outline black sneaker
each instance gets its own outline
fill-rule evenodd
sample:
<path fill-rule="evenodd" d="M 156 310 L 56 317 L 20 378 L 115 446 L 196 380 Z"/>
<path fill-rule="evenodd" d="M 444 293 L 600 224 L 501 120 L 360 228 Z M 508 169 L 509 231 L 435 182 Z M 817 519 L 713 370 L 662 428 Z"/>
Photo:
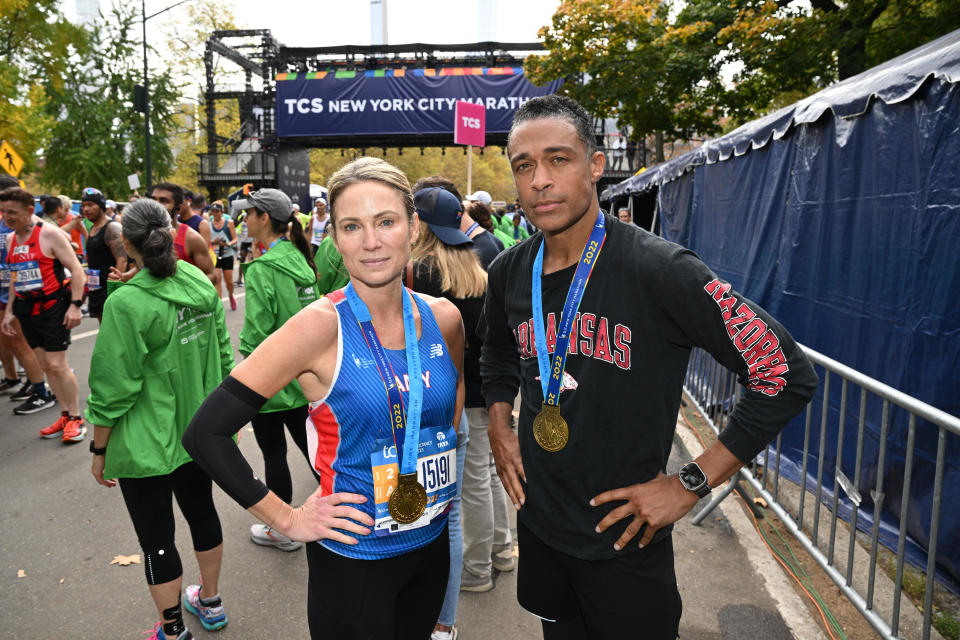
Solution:
<path fill-rule="evenodd" d="M 14 409 L 14 414 L 19 415 L 29 415 L 47 409 L 52 408 L 56 403 L 55 397 L 50 393 L 46 399 L 34 393 L 29 399 L 19 406 Z"/>
<path fill-rule="evenodd" d="M 21 387 L 10 395 L 10 400 L 22 402 L 22 401 L 29 400 L 34 394 L 33 384 L 28 379 L 20 386 Z"/>
<path fill-rule="evenodd" d="M 0 380 L 0 395 L 6 395 L 11 394 L 18 390 L 17 387 L 21 384 L 19 378 L 13 379 L 7 379 L 3 378 L 5 379 Z"/>

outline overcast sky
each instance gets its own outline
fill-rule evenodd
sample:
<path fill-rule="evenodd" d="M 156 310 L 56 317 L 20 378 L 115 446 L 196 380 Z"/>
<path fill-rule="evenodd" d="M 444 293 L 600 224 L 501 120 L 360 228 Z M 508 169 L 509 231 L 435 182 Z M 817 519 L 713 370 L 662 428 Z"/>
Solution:
<path fill-rule="evenodd" d="M 268 28 L 281 43 L 291 46 L 368 45 L 371 41 L 369 0 L 225 0 L 225 4 L 234 6 L 238 25 L 247 28 Z M 480 38 L 480 0 L 387 0 L 388 44 L 403 44 L 418 42 L 436 44 L 477 42 Z M 548 23 L 560 0 L 484 0 L 492 9 L 493 40 L 504 42 L 536 42 L 538 29 Z M 94 3 L 98 0 L 61 0 L 64 13 L 70 18 L 76 18 L 78 5 Z M 146 11 L 149 16 L 177 2 L 176 0 L 146 0 Z M 177 15 L 178 8 L 153 19 L 159 23 Z M 105 13 L 110 5 L 110 0 L 100 0 Z"/>

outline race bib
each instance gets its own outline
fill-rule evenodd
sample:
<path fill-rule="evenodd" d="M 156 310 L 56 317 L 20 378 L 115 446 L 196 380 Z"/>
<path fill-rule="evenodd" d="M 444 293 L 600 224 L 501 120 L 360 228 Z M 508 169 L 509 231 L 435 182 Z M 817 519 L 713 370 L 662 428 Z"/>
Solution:
<path fill-rule="evenodd" d="M 457 491 L 456 448 L 456 434 L 452 424 L 444 427 L 421 428 L 417 469 L 418 480 L 427 492 L 427 507 L 419 519 L 409 524 L 398 524 L 390 515 L 388 508 L 388 499 L 398 485 L 399 459 L 392 439 L 385 438 L 377 442 L 377 446 L 371 454 L 371 462 L 373 471 L 375 510 L 374 534 L 384 536 L 399 532 L 423 527 L 448 510 Z"/>
<path fill-rule="evenodd" d="M 6 265 L 2 265 L 4 266 L 0 266 L 0 294 L 3 294 L 9 285 L 10 281 L 10 274 L 9 270 Z"/>
<path fill-rule="evenodd" d="M 14 283 L 14 288 L 17 293 L 23 293 L 31 291 L 42 290 L 43 286 L 41 271 L 38 262 L 34 260 L 10 264 L 8 266 L 11 272 L 16 273 L 16 279 Z"/>
<path fill-rule="evenodd" d="M 86 269 L 85 271 L 87 278 L 87 287 L 89 291 L 97 290 L 101 288 L 100 279 L 100 269 Z"/>

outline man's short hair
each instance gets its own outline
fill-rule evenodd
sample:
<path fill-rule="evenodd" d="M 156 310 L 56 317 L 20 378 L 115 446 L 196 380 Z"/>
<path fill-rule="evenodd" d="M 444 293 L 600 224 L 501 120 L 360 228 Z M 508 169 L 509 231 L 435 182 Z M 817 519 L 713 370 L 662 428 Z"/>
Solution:
<path fill-rule="evenodd" d="M 152 198 L 153 190 L 162 190 L 169 191 L 173 196 L 175 208 L 179 208 L 183 204 L 185 197 L 185 190 L 179 185 L 169 182 L 162 182 L 154 185 L 148 190 L 147 195 L 148 198 Z"/>
<path fill-rule="evenodd" d="M 7 174 L 0 174 L 0 191 L 10 187 L 19 187 L 20 185 L 19 181 L 15 178 Z"/>
<path fill-rule="evenodd" d="M 556 118 L 565 119 L 573 125 L 587 153 L 588 157 L 597 151 L 597 143 L 590 114 L 576 101 L 566 96 L 552 94 L 531 99 L 525 103 L 515 112 L 508 137 L 508 153 L 513 133 L 518 126 L 527 121 L 544 118 Z"/>
<path fill-rule="evenodd" d="M 192 208 L 196 209 L 200 209 L 204 207 L 206 203 L 206 198 L 203 194 L 198 191 L 192 192 L 191 203 Z"/>
<path fill-rule="evenodd" d="M 41 202 L 42 210 L 45 215 L 53 215 L 63 204 L 59 197 L 46 195 L 41 197 Z"/>
<path fill-rule="evenodd" d="M 29 192 L 18 186 L 11 186 L 0 191 L 0 201 L 12 201 L 20 204 L 27 208 L 32 212 L 35 207 L 35 203 L 34 196 Z"/>
<path fill-rule="evenodd" d="M 426 177 L 419 179 L 414 185 L 412 189 L 414 193 L 426 188 L 436 187 L 441 188 L 449 192 L 456 197 L 458 201 L 462 202 L 463 198 L 453 182 L 441 175 L 433 175 L 435 176 Z"/>

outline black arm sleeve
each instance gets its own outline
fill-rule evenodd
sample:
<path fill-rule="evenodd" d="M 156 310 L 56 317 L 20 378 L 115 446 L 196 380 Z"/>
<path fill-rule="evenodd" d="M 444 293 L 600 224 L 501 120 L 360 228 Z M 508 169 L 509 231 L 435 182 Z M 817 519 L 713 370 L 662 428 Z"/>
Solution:
<path fill-rule="evenodd" d="M 206 399 L 194 415 L 182 439 L 183 446 L 195 461 L 221 488 L 244 508 L 248 508 L 263 499 L 268 493 L 267 487 L 257 479 L 233 439 L 234 435 L 257 414 L 267 400 L 229 375 Z"/>
<path fill-rule="evenodd" d="M 666 338 L 677 343 L 704 348 L 721 364 L 735 373 L 746 392 L 735 408 L 727 427 L 719 435 L 720 440 L 742 463 L 747 463 L 763 449 L 811 399 L 819 382 L 811 363 L 787 330 L 758 305 L 733 290 L 728 283 L 721 280 L 691 252 L 684 250 L 675 255 L 671 265 L 661 273 L 660 285 L 661 299 L 670 320 Z"/>
<path fill-rule="evenodd" d="M 513 404 L 520 386 L 520 360 L 514 335 L 509 325 L 503 296 L 504 260 L 495 260 L 488 274 L 488 285 L 484 305 L 477 328 L 477 333 L 482 343 L 480 362 L 480 371 L 482 383 L 482 394 L 488 407 L 497 402 L 507 402 Z"/>

